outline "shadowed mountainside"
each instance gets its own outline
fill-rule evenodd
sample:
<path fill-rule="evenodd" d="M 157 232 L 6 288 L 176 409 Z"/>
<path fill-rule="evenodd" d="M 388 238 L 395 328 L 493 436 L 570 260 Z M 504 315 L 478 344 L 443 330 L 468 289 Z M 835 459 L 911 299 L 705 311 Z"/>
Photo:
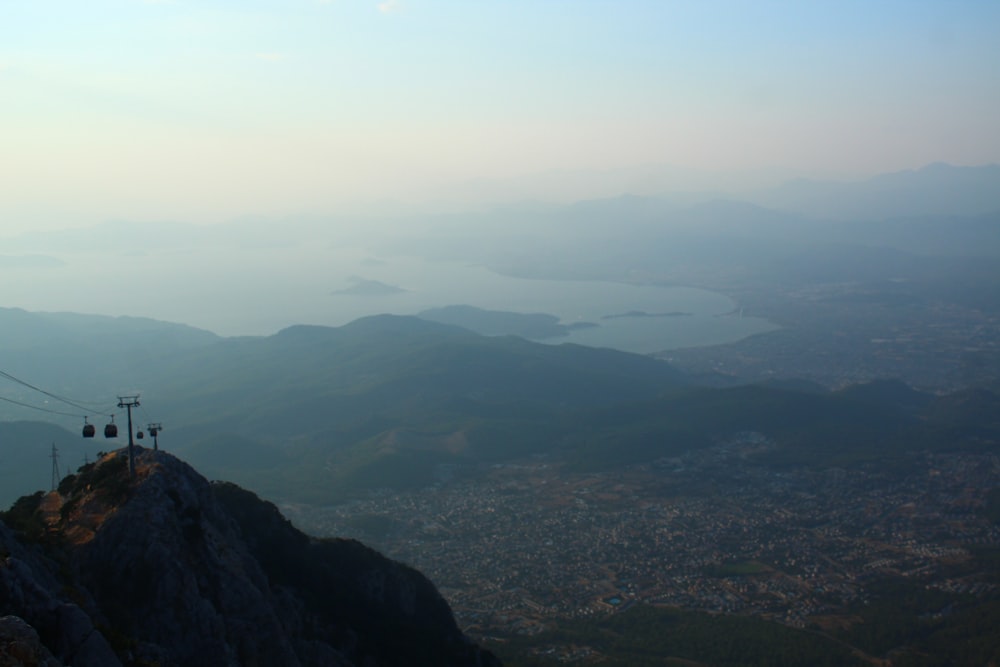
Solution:
<path fill-rule="evenodd" d="M 496 665 L 495 659 L 466 640 L 456 626 L 446 602 L 421 574 L 351 540 L 313 540 L 293 528 L 273 506 L 230 484 L 212 484 L 172 455 L 138 448 L 136 480 L 129 481 L 125 450 L 114 452 L 63 480 L 58 493 L 22 497 L 3 517 L 0 532 L 4 559 L 0 564 L 0 615 L 19 617 L 32 627 L 45 650 L 65 665 L 401 665 L 405 664 Z"/>
<path fill-rule="evenodd" d="M 213 475 L 238 480 L 269 496 L 295 487 L 319 499 L 375 486 L 413 486 L 432 482 L 436 465 L 500 460 L 545 449 L 564 416 L 576 410 L 603 404 L 646 399 L 685 384 L 684 377 L 666 364 L 647 357 L 573 345 L 547 346 L 512 337 L 483 337 L 461 328 L 405 317 L 381 316 L 366 318 L 340 328 L 294 327 L 267 338 L 233 339 L 176 358 L 158 388 L 163 412 L 183 416 L 183 424 L 171 432 L 172 448 Z"/>
<path fill-rule="evenodd" d="M 936 397 L 911 390 L 902 383 L 882 382 L 841 392 L 783 384 L 712 389 L 692 386 L 666 363 L 639 355 L 572 345 L 546 346 L 514 337 L 484 337 L 461 328 L 409 317 L 377 316 L 337 328 L 298 325 L 266 338 L 233 338 L 178 350 L 148 362 L 144 409 L 168 425 L 161 446 L 184 457 L 210 477 L 237 482 L 269 498 L 321 503 L 338 501 L 375 488 L 415 488 L 435 483 L 444 475 L 531 455 L 557 456 L 584 471 L 644 462 L 712 445 L 741 432 L 758 432 L 776 445 L 766 456 L 775 464 L 844 465 L 892 457 L 909 447 L 936 449 L 974 446 L 964 432 L 979 429 L 992 438 L 996 427 L 987 417 L 998 398 L 990 391 Z M 78 443 L 100 446 L 73 433 L 71 443 L 39 428 L 10 439 L 12 445 L 30 450 L 38 481 L 31 489 L 47 486 L 49 438 L 57 442 L 65 461 L 76 462 Z"/>

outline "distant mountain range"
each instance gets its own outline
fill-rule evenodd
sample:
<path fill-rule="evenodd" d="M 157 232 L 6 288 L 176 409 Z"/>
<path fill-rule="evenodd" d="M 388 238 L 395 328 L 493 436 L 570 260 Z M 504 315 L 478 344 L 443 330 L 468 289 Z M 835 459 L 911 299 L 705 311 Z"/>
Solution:
<path fill-rule="evenodd" d="M 617 226 L 618 236 L 679 226 L 708 225 L 715 231 L 741 228 L 766 235 L 787 231 L 786 223 L 809 220 L 870 223 L 898 219 L 975 219 L 1000 214 L 1000 165 L 958 166 L 938 163 L 853 181 L 791 179 L 779 186 L 756 190 L 673 186 L 667 174 L 659 187 L 629 187 L 637 181 L 624 177 L 614 189 L 586 188 L 582 193 L 593 193 L 569 204 L 542 203 L 529 197 L 514 203 L 478 204 L 465 211 L 442 214 L 399 214 L 384 218 L 369 216 L 351 232 L 359 216 L 274 220 L 250 218 L 213 226 L 171 222 L 134 224 L 128 221 L 113 221 L 90 228 L 34 232 L 5 239 L 0 266 L 57 265 L 61 262 L 45 253 L 121 253 L 182 252 L 193 247 L 234 251 L 295 246 L 309 239 L 365 244 L 382 237 L 387 247 L 406 249 L 414 229 L 419 240 L 429 230 L 447 230 L 456 236 L 435 238 L 433 247 L 421 242 L 416 249 L 430 253 L 435 249 L 449 255 L 466 245 L 463 239 L 499 231 L 503 235 L 602 235 L 609 225 Z M 360 230 L 367 227 L 377 231 L 373 238 Z M 327 238 L 331 225 L 338 230 L 333 238 Z M 393 230 L 386 239 L 385 228 Z"/>
<path fill-rule="evenodd" d="M 875 219 L 936 214 L 977 215 L 1000 210 L 997 197 L 1000 165 L 964 166 L 934 163 L 922 167 L 863 178 L 833 180 L 799 176 L 790 170 L 762 170 L 738 172 L 703 171 L 666 165 L 651 165 L 626 169 L 591 171 L 550 171 L 504 182 L 482 182 L 469 184 L 465 198 L 471 202 L 547 201 L 568 202 L 585 198 L 608 199 L 624 194 L 670 201 L 679 207 L 718 198 L 738 199 L 769 207 L 825 219 Z"/>
<path fill-rule="evenodd" d="M 852 280 L 860 257 L 870 259 L 864 271 L 885 271 L 883 259 L 873 253 L 900 252 L 912 266 L 937 258 L 1000 259 L 1000 166 L 956 167 L 941 164 L 857 182 L 791 182 L 780 188 L 749 194 L 680 198 L 629 195 L 578 202 L 567 206 L 527 205 L 422 219 L 413 233 L 402 232 L 383 239 L 374 247 L 385 253 L 482 263 L 500 273 L 527 278 L 694 284 L 751 278 L 764 272 L 777 280 L 796 281 L 800 276 L 779 274 L 781 266 L 821 252 L 835 260 L 827 263 L 843 267 L 833 280 Z"/>
<path fill-rule="evenodd" d="M 752 195 L 747 199 L 761 205 L 808 215 L 815 218 L 871 221 L 895 218 L 937 216 L 975 217 L 1000 211 L 1000 165 L 970 166 L 954 166 L 942 163 L 934 163 L 919 169 L 890 173 L 855 182 L 829 182 L 806 180 L 791 181 L 778 188 Z"/>

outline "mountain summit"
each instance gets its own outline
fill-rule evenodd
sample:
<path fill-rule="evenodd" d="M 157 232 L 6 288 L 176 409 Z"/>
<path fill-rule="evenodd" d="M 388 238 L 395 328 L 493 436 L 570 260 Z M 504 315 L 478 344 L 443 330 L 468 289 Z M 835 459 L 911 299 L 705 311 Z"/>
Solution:
<path fill-rule="evenodd" d="M 137 448 L 135 479 L 129 480 L 126 451 L 114 451 L 63 480 L 57 492 L 22 497 L 3 517 L 0 534 L 0 646 L 0 664 L 157 665 L 499 665 L 495 658 L 468 641 L 457 627 L 447 603 L 423 575 L 350 539 L 316 540 L 295 529 L 273 505 L 230 483 L 210 483 L 184 462 L 167 453 Z"/>

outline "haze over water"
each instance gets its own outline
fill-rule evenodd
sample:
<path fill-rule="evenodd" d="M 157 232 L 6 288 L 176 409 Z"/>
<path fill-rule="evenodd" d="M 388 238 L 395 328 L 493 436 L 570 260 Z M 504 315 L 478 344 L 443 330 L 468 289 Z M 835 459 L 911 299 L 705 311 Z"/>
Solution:
<path fill-rule="evenodd" d="M 43 311 L 63 311 L 150 317 L 187 324 L 223 335 L 269 335 L 294 324 L 339 326 L 365 316 L 386 313 L 411 316 L 427 309 L 458 305 L 520 313 L 546 313 L 558 317 L 562 324 L 592 323 L 600 326 L 572 330 L 568 336 L 548 339 L 551 343 L 572 342 L 644 353 L 689 346 L 730 342 L 774 327 L 762 319 L 737 315 L 738 305 L 724 295 L 694 288 L 643 286 L 597 281 L 530 280 L 500 275 L 481 266 L 459 262 L 441 262 L 412 257 L 376 257 L 362 249 L 294 246 L 284 249 L 244 249 L 221 254 L 214 248 L 115 255 L 62 253 L 56 256 L 65 266 L 7 269 L 8 274 L 16 277 L 8 291 L 17 297 L 9 305 Z M 403 290 L 384 294 L 346 294 L 360 279 Z M 673 316 L 604 318 L 637 312 Z"/>
<path fill-rule="evenodd" d="M 599 321 L 601 328 L 574 331 L 568 340 L 642 351 L 731 340 L 770 326 L 750 319 L 716 317 L 737 307 L 723 297 L 682 290 L 590 283 L 523 282 L 494 275 L 483 269 L 392 258 L 380 266 L 368 253 L 288 237 L 282 220 L 323 219 L 324 239 L 355 239 L 377 215 L 462 213 L 499 204 L 563 204 L 615 196 L 732 192 L 775 186 L 792 177 L 857 179 L 940 161 L 964 166 L 996 162 L 1000 153 L 1000 89 L 994 84 L 1000 4 L 993 2 L 778 3 L 702 2 L 526 3 L 384 0 L 285 2 L 56 0 L 0 4 L 0 307 L 146 316 L 210 329 L 223 335 L 270 334 L 295 322 L 335 325 L 382 311 L 403 314 L 453 304 L 557 315 L 564 323 Z M 261 246 L 176 242 L 174 224 L 273 232 Z M 332 296 L 354 277 L 398 286 L 407 292 L 379 297 Z M 75 243 L 111 220 L 114 234 L 132 242 L 126 251 Z M 649 313 L 690 312 L 692 316 L 601 319 L 635 310 Z M 62 266 L 33 265 L 29 253 L 64 262 Z"/>

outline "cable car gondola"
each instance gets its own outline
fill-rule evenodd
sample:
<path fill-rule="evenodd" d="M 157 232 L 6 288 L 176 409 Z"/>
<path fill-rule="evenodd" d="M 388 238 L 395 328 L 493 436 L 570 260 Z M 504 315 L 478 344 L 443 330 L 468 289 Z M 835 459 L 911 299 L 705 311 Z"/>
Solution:
<path fill-rule="evenodd" d="M 143 431 L 140 430 L 136 432 L 136 436 L 135 437 L 140 440 L 144 438 L 144 434 Z"/>
<path fill-rule="evenodd" d="M 83 438 L 94 438 L 96 431 L 95 426 L 87 422 L 87 418 L 85 416 L 85 423 L 83 427 L 82 434 Z"/>
<path fill-rule="evenodd" d="M 111 418 L 111 422 L 105 426 L 104 431 L 104 436 L 109 439 L 118 437 L 118 428 L 114 421 L 114 417 L 112 414 Z"/>

